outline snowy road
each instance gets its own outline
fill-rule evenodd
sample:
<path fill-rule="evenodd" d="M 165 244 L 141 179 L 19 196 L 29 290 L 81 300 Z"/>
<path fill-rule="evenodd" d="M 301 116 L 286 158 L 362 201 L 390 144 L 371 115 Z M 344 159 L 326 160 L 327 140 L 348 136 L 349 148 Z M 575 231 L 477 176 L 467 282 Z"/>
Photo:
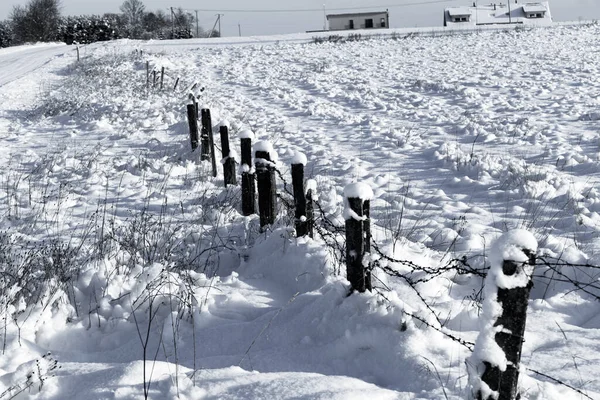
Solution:
<path fill-rule="evenodd" d="M 74 49 L 63 44 L 55 43 L 50 44 L 38 44 L 31 46 L 20 46 L 12 48 L 0 49 L 0 87 L 5 85 L 35 71 L 49 62 L 54 58 L 58 56 L 62 56 L 66 53 Z"/>

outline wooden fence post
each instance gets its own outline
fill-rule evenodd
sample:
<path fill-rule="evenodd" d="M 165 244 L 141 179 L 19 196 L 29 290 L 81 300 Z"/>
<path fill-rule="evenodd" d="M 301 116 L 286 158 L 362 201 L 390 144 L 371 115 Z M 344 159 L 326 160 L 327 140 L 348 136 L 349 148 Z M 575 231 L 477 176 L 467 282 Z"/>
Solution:
<path fill-rule="evenodd" d="M 153 88 L 157 87 L 156 86 L 157 78 L 157 72 L 155 68 L 153 71 Z"/>
<path fill-rule="evenodd" d="M 253 133 L 249 130 L 245 130 L 240 132 L 239 136 L 241 140 L 241 167 L 242 173 L 241 177 L 242 181 L 242 214 L 245 216 L 253 215 L 256 211 L 255 204 L 256 191 L 254 170 L 252 166 L 252 141 L 254 137 Z"/>
<path fill-rule="evenodd" d="M 234 156 L 236 154 L 230 150 L 230 147 L 228 133 L 228 124 L 226 121 L 222 121 L 219 128 L 220 134 L 222 153 L 222 161 L 224 173 L 224 182 L 225 186 L 230 185 L 236 185 L 236 175 L 235 160 Z"/>
<path fill-rule="evenodd" d="M 275 221 L 277 201 L 276 184 L 274 161 L 273 155 L 274 151 L 270 143 L 266 141 L 260 141 L 255 144 L 255 160 L 254 160 L 257 179 L 260 224 L 261 228 L 274 223 Z"/>
<path fill-rule="evenodd" d="M 217 177 L 217 172 L 215 155 L 214 144 L 214 138 L 212 128 L 211 114 L 209 109 L 204 106 L 201 110 L 201 121 L 202 125 L 201 132 L 201 160 L 211 160 L 213 177 Z"/>
<path fill-rule="evenodd" d="M 149 61 L 146 61 L 146 86 L 147 90 L 149 88 L 150 72 L 150 65 Z"/>
<path fill-rule="evenodd" d="M 519 367 L 526 322 L 527 307 L 531 288 L 533 284 L 531 278 L 535 265 L 535 254 L 537 250 L 537 241 L 532 234 L 524 230 L 517 229 L 506 233 L 498 240 L 495 251 L 497 256 L 492 258 L 492 264 L 485 282 L 486 301 L 482 316 L 484 323 L 470 362 L 474 369 L 470 374 L 475 374 L 475 397 L 479 400 L 514 400 L 519 397 L 518 388 Z M 489 352 L 495 346 L 503 353 Z M 502 314 L 496 318 L 497 309 L 502 309 Z M 495 353 L 504 354 L 501 358 Z M 481 352 L 482 357 L 477 358 Z"/>
<path fill-rule="evenodd" d="M 296 236 L 301 237 L 308 234 L 312 238 L 312 226 L 311 222 L 313 218 L 312 211 L 312 191 L 309 199 L 308 197 L 304 180 L 304 168 L 307 162 L 306 156 L 298 151 L 292 160 L 291 170 L 295 210 L 295 220 Z"/>
<path fill-rule="evenodd" d="M 362 183 L 355 183 L 346 186 L 344 189 L 345 207 L 344 213 L 346 234 L 346 254 L 347 278 L 350 282 L 353 290 L 363 292 L 372 290 L 370 268 L 365 268 L 363 261 L 365 254 L 369 252 L 371 236 L 370 233 L 370 201 L 373 197 L 372 189 L 366 184 Z"/>
<path fill-rule="evenodd" d="M 316 194 L 317 183 L 314 179 L 309 179 L 306 183 L 306 207 L 307 229 L 309 237 L 314 238 L 314 208 L 313 199 Z"/>
<path fill-rule="evenodd" d="M 195 105 L 193 100 L 187 106 L 187 115 L 190 134 L 191 147 L 193 152 L 198 146 L 198 123 L 196 114 L 196 110 Z"/>
<path fill-rule="evenodd" d="M 161 67 L 161 71 L 160 84 L 160 90 L 164 89 L 163 88 L 164 78 L 165 71 L 165 67 L 163 67 L 165 66 Z"/>

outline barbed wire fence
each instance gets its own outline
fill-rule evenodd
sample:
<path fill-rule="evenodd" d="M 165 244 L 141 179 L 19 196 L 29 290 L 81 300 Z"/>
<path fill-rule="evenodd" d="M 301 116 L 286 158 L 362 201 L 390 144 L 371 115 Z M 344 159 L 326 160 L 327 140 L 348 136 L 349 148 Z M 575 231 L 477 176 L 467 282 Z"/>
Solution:
<path fill-rule="evenodd" d="M 369 282 L 373 277 L 377 284 L 366 287 L 392 307 L 393 303 L 386 294 L 394 290 L 378 276 L 384 276 L 410 288 L 418 302 L 416 313 L 402 309 L 403 314 L 438 332 L 472 352 L 476 344 L 463 338 L 454 331 L 446 327 L 448 320 L 442 322 L 434 304 L 430 304 L 418 286 L 450 274 L 455 276 L 477 277 L 482 286 L 469 297 L 481 310 L 484 282 L 490 268 L 486 263 L 487 254 L 468 257 L 464 255 L 448 259 L 451 249 L 445 252 L 437 266 L 424 266 L 409 260 L 394 257 L 386 252 L 380 244 L 371 237 L 369 226 L 367 260 L 363 260 Z M 536 269 L 530 278 L 548 284 L 558 282 L 570 285 L 573 291 L 580 291 L 600 301 L 600 285 L 597 281 L 600 276 L 600 267 L 589 263 L 569 263 L 560 258 L 541 253 L 535 260 Z M 314 229 L 315 238 L 323 243 L 331 256 L 333 274 L 340 275 L 347 260 L 346 226 L 339 219 L 328 212 L 320 201 L 313 196 L 311 200 L 312 206 L 311 225 Z M 265 233 L 277 226 L 293 226 L 296 219 L 295 213 L 296 199 L 286 176 L 277 163 L 269 161 L 268 166 L 274 183 L 276 174 L 281 184 L 276 183 L 271 194 L 278 204 L 275 211 L 281 220 L 270 228 L 262 226 L 263 215 L 261 210 L 261 233 Z M 542 372 L 527 368 L 531 372 L 570 389 L 588 398 L 581 390 Z M 473 259 L 483 259 L 484 263 L 476 262 L 477 266 L 470 265 Z M 258 174 L 254 173 L 252 179 L 258 184 Z M 408 329 L 403 321 L 401 329 Z M 365 214 L 370 221 L 370 216 Z"/>

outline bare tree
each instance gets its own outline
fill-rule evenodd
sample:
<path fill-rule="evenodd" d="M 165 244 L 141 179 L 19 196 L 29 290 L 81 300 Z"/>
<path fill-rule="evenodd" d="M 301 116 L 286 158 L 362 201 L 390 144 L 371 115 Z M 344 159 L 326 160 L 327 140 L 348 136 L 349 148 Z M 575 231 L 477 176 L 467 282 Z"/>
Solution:
<path fill-rule="evenodd" d="M 10 17 L 16 42 L 21 42 L 51 41 L 57 39 L 58 29 L 60 18 L 60 0 L 30 0 L 24 7 L 16 5 L 13 9 Z"/>
<path fill-rule="evenodd" d="M 143 31 L 143 24 L 145 9 L 145 7 L 141 0 L 125 0 L 120 7 L 120 9 L 123 13 L 126 20 L 126 24 L 128 32 L 128 36 L 131 38 L 140 38 Z"/>

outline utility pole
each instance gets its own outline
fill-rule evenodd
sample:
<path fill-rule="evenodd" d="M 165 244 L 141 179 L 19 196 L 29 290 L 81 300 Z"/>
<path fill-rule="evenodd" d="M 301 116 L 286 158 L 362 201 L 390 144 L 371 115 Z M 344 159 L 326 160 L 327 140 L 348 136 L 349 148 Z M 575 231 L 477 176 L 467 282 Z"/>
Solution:
<path fill-rule="evenodd" d="M 218 23 L 219 29 L 219 37 L 222 37 L 221 30 L 220 31 L 221 27 L 220 22 L 221 16 L 224 16 L 224 14 L 216 14 L 217 18 L 213 27 L 209 33 L 209 34 L 208 38 L 212 37 L 212 35 Z"/>
<path fill-rule="evenodd" d="M 218 18 L 219 33 L 219 37 L 222 37 L 221 26 L 221 16 L 224 16 L 224 14 L 217 14 Z"/>
<path fill-rule="evenodd" d="M 509 22 L 509 24 L 512 23 L 511 10 L 511 0 L 508 0 L 507 2 L 508 6 Z"/>
<path fill-rule="evenodd" d="M 171 39 L 174 39 L 174 14 L 173 7 L 170 7 L 171 15 L 172 30 Z"/>
<path fill-rule="evenodd" d="M 195 11 L 196 19 L 196 38 L 200 37 L 199 36 L 199 29 L 198 14 L 198 10 L 193 10 Z"/>
<path fill-rule="evenodd" d="M 241 34 L 241 26 L 239 22 L 238 25 L 239 37 L 243 36 Z"/>

